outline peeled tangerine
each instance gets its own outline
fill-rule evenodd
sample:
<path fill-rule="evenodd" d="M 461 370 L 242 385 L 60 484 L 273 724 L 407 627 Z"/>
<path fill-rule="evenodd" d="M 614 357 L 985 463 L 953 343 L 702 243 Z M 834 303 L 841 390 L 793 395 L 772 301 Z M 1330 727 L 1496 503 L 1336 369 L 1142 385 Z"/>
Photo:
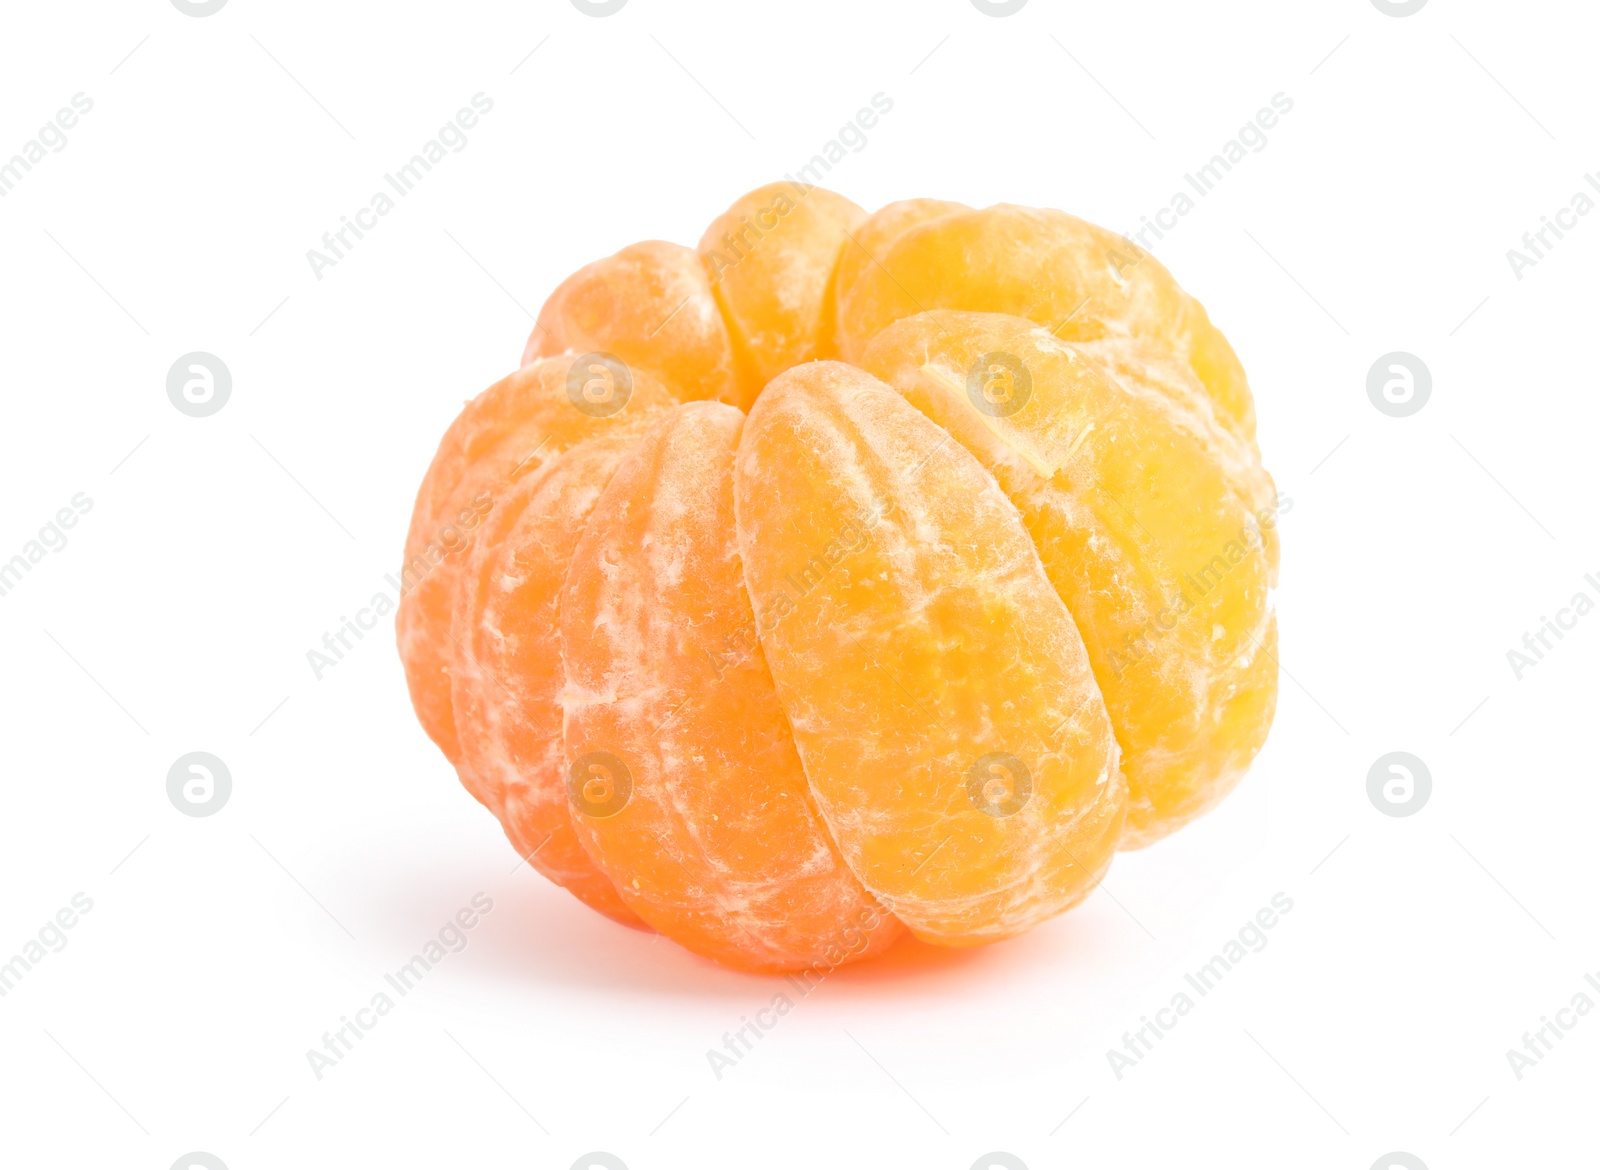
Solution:
<path fill-rule="evenodd" d="M 709 227 L 697 250 L 647 241 L 579 270 L 549 297 L 517 372 L 471 402 L 447 433 L 417 495 L 396 630 L 418 719 L 530 865 L 597 910 L 730 966 L 759 971 L 826 970 L 883 951 L 906 929 L 930 943 L 969 947 L 1016 935 L 1090 895 L 1118 850 L 1148 845 L 1209 809 L 1235 785 L 1263 744 L 1276 704 L 1276 494 L 1255 446 L 1253 404 L 1237 355 L 1156 259 L 1126 240 L 1061 212 L 911 199 L 871 214 L 821 188 L 782 182 L 746 194 Z"/>

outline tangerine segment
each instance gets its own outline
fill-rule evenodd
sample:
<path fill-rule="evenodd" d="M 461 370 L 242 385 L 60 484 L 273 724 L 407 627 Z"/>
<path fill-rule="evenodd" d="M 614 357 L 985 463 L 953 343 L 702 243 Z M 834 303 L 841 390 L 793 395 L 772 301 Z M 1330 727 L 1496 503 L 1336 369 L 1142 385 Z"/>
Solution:
<path fill-rule="evenodd" d="M 1193 430 L 1204 433 L 1222 472 L 1258 519 L 1259 534 L 1266 551 L 1270 585 L 1276 586 L 1281 543 L 1275 521 L 1279 502 L 1274 481 L 1263 466 L 1256 444 L 1237 435 L 1218 415 L 1209 394 L 1192 367 L 1155 344 L 1132 338 L 1110 338 L 1073 344 L 1078 353 L 1123 384 L 1159 391 L 1171 399 Z"/>
<path fill-rule="evenodd" d="M 850 867 L 921 939 L 950 946 L 976 945 L 1017 934 L 1085 897 L 1109 863 L 1122 829 L 1126 788 L 1118 768 L 1118 747 L 1079 633 L 1047 577 L 1018 512 L 974 457 L 891 388 L 852 366 L 826 361 L 792 368 L 768 385 L 746 422 L 734 470 L 739 546 L 766 656 L 818 805 Z"/>
<path fill-rule="evenodd" d="M 851 234 L 851 239 L 841 254 L 835 276 L 833 303 L 836 336 L 842 337 L 845 331 L 838 317 L 841 306 L 841 293 L 854 287 L 864 270 L 877 264 L 893 241 L 912 227 L 928 221 L 959 212 L 971 212 L 971 208 L 961 203 L 927 198 L 918 198 L 893 202 L 873 213 Z"/>
<path fill-rule="evenodd" d="M 616 426 L 625 413 L 658 409 L 677 400 L 660 382 L 641 371 L 633 376 L 620 412 L 606 413 L 618 399 L 598 404 L 584 399 L 581 380 L 569 394 L 569 377 L 575 362 L 572 358 L 537 361 L 500 381 L 469 402 L 448 429 L 419 489 L 406 542 L 396 634 L 412 701 L 422 727 L 454 764 L 461 756 L 451 704 L 449 666 L 454 657 L 450 628 L 455 581 L 487 512 L 511 485 L 514 471 L 533 455 L 547 460 L 585 438 Z"/>
<path fill-rule="evenodd" d="M 936 312 L 906 318 L 882 332 L 867 349 L 864 363 L 976 456 L 1020 511 L 1053 585 L 1077 622 L 1120 744 L 1130 799 L 1123 847 L 1146 845 L 1203 812 L 1232 788 L 1264 741 L 1274 707 L 1277 677 L 1269 592 L 1275 548 L 1265 541 L 1276 516 L 1253 506 L 1272 485 L 1249 449 L 1216 422 L 1199 385 L 1162 386 L 1161 355 L 1138 342 L 1119 340 L 1074 347 L 1022 318 L 996 314 Z M 1096 348 L 1116 359 L 1116 376 L 1084 355 Z"/>
<path fill-rule="evenodd" d="M 819 187 L 789 182 L 765 185 L 742 197 L 708 227 L 699 243 L 721 308 L 757 390 L 784 370 L 802 362 L 834 356 L 832 291 L 834 270 L 851 232 L 866 218 L 866 211 L 844 197 Z"/>
<path fill-rule="evenodd" d="M 1186 294 L 1183 321 L 1178 333 L 1189 338 L 1188 364 L 1222 409 L 1222 422 L 1231 425 L 1236 434 L 1254 445 L 1255 423 L 1253 400 L 1241 361 L 1224 335 L 1214 326 L 1202 303 Z"/>
<path fill-rule="evenodd" d="M 840 348 L 847 360 L 858 360 L 873 337 L 895 321 L 927 310 L 948 309 L 1003 313 L 1026 318 L 1067 340 L 1089 340 L 1110 336 L 1133 336 L 1158 341 L 1192 362 L 1203 313 L 1154 257 L 1122 237 L 1064 212 L 1002 204 L 980 211 L 955 212 L 914 225 L 890 241 L 876 263 L 864 267 L 851 285 L 839 288 Z M 1197 369 L 1226 424 L 1244 438 L 1254 438 L 1254 407 L 1241 372 L 1224 360 L 1217 338 L 1200 329 L 1200 358 Z"/>
<path fill-rule="evenodd" d="M 634 369 L 648 370 L 677 391 L 680 400 L 715 399 L 739 404 L 747 397 L 739 382 L 731 339 L 698 252 L 664 241 L 643 241 L 583 267 L 560 284 L 544 303 L 522 357 L 525 364 L 537 357 L 565 353 L 610 353 Z"/>
<path fill-rule="evenodd" d="M 572 821 L 579 839 L 638 915 L 686 948 L 737 968 L 774 971 L 833 965 L 881 951 L 902 931 L 900 925 L 852 876 L 818 815 L 760 647 L 736 549 L 732 465 L 744 416 L 724 404 L 694 403 L 676 408 L 655 426 L 616 472 L 590 519 L 572 561 L 560 607 L 565 669 L 566 753 L 574 768 Z"/>
<path fill-rule="evenodd" d="M 523 472 L 489 515 L 456 588 L 451 637 L 455 648 L 451 694 L 461 754 L 457 769 L 464 786 L 500 819 L 509 840 L 531 866 L 594 908 L 629 925 L 643 926 L 580 845 L 568 818 L 559 693 L 564 683 L 559 644 L 559 597 L 571 557 L 595 503 L 617 467 L 659 412 L 632 412 L 615 427 Z"/>

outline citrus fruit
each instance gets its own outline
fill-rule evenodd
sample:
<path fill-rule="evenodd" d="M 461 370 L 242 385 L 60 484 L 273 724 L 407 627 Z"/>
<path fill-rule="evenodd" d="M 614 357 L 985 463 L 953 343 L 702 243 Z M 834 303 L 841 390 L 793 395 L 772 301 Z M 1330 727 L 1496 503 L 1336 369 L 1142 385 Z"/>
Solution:
<path fill-rule="evenodd" d="M 1062 211 L 907 199 L 873 213 L 818 187 L 787 181 L 752 190 L 714 220 L 695 249 L 647 241 L 580 269 L 545 301 L 519 371 L 472 400 L 446 434 L 419 490 L 406 545 L 397 635 L 417 718 L 532 867 L 615 921 L 660 932 L 695 953 L 742 970 L 823 972 L 881 952 L 906 930 L 935 945 L 967 948 L 1017 935 L 1091 895 L 1120 849 L 1148 846 L 1214 806 L 1243 776 L 1269 731 L 1276 700 L 1277 495 L 1257 449 L 1253 400 L 1238 357 L 1203 309 L 1146 250 Z"/>

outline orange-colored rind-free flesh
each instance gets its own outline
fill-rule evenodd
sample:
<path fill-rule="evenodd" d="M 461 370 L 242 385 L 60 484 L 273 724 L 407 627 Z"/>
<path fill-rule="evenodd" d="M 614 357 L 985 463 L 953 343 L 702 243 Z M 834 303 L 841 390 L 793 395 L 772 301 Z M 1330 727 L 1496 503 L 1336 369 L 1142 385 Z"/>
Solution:
<path fill-rule="evenodd" d="M 419 491 L 406 544 L 397 635 L 417 718 L 531 867 L 614 921 L 663 934 L 696 954 L 749 972 L 826 971 L 879 953 L 906 931 L 938 946 L 971 947 L 1018 935 L 1091 895 L 1119 850 L 1149 845 L 1215 806 L 1241 778 L 1267 738 L 1276 701 L 1277 494 L 1256 447 L 1254 406 L 1239 358 L 1202 308 L 1147 251 L 1065 212 L 915 199 L 868 212 L 823 189 L 787 181 L 752 190 L 711 223 L 695 250 L 651 240 L 577 271 L 545 302 L 518 371 L 471 401 L 444 437 Z"/>

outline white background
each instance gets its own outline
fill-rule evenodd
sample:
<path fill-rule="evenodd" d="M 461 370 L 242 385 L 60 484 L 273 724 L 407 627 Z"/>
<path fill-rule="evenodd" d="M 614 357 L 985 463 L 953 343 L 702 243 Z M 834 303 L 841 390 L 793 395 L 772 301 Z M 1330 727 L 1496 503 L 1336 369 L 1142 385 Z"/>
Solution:
<path fill-rule="evenodd" d="M 163 0 L 8 6 L 0 32 L 0 157 L 10 156 L 79 91 L 95 108 L 0 203 L 0 326 L 5 343 L 0 559 L 11 557 L 77 492 L 94 501 L 69 538 L 0 600 L 6 808 L 0 822 L 0 960 L 20 949 L 80 890 L 94 907 L 0 1003 L 0 1165 L 167 1168 L 186 1151 L 207 1151 L 232 1170 L 366 1166 L 558 1167 L 600 1149 L 630 1167 L 967 1167 L 997 1149 L 1031 1167 L 1282 1166 L 1366 1169 L 1397 1149 L 1440 1168 L 1595 1164 L 1600 1012 L 1518 1080 L 1504 1055 L 1600 972 L 1593 733 L 1600 615 L 1590 615 L 1519 682 L 1506 653 L 1600 571 L 1593 450 L 1599 414 L 1593 347 L 1600 215 L 1591 216 L 1518 281 L 1505 254 L 1600 171 L 1591 6 L 1440 0 L 1399 19 L 1365 1 L 1119 4 L 1033 0 L 1013 17 L 985 17 L 967 0 L 713 4 L 639 0 L 600 20 L 561 0 L 448 4 L 236 0 L 198 20 Z M 1240 790 L 1201 823 L 1119 863 L 1089 903 L 1023 938 L 974 953 L 910 946 L 828 980 L 718 1081 L 704 1055 L 784 985 L 726 971 L 602 919 L 526 869 L 415 723 L 386 626 L 318 682 L 306 655 L 396 567 L 416 485 L 459 404 L 513 367 L 542 297 L 573 268 L 640 238 L 690 242 L 737 194 L 800 166 L 880 90 L 895 108 L 827 182 L 869 209 L 911 195 L 1056 206 L 1124 231 L 1155 210 L 1277 92 L 1294 110 L 1155 250 L 1232 339 L 1252 377 L 1265 459 L 1284 493 L 1280 705 L 1270 740 Z M 448 960 L 319 1082 L 305 1056 L 479 890 L 495 907 Z M 495 109 L 347 258 L 315 279 L 305 254 L 480 90 Z M 1280 890 L 1295 906 L 1246 961 L 1119 1081 L 1105 1055 Z M 166 797 L 167 767 L 195 749 L 227 762 L 234 793 L 217 816 L 182 817 Z M 196 420 L 167 401 L 167 368 L 193 349 L 221 356 L 235 383 L 224 410 Z M 1382 816 L 1365 793 L 1368 767 L 1394 749 L 1426 761 L 1434 793 L 1417 816 Z M 1368 367 L 1394 349 L 1423 358 L 1435 387 L 1419 414 L 1388 418 L 1365 395 Z"/>

